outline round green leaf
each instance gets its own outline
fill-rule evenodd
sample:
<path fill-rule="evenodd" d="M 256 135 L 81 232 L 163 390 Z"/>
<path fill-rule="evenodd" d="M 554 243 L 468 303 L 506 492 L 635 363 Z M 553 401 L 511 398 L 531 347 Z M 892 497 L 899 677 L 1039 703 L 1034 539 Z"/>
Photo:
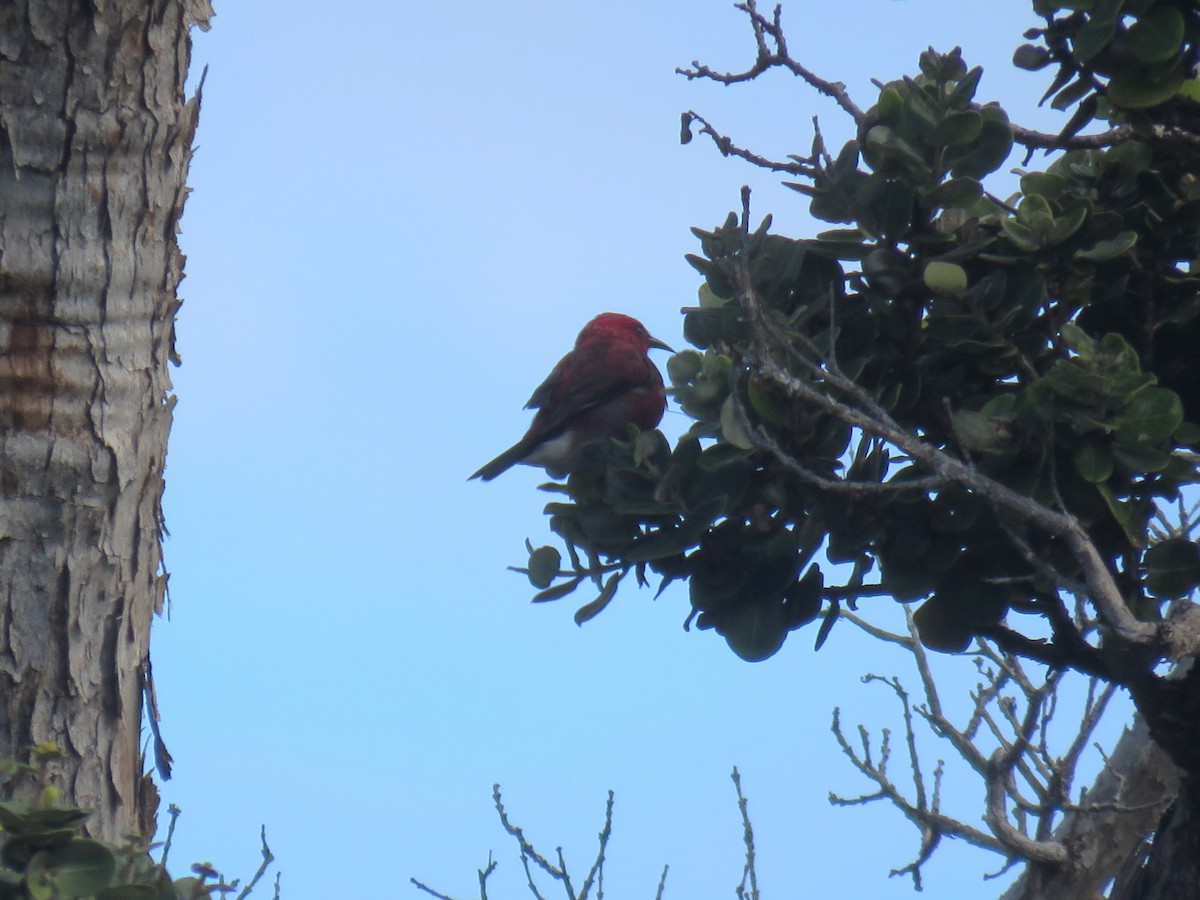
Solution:
<path fill-rule="evenodd" d="M 925 194 L 925 201 L 931 208 L 948 207 L 965 207 L 975 202 L 983 193 L 982 185 L 977 179 L 969 177 L 951 178 Z"/>
<path fill-rule="evenodd" d="M 775 393 L 767 389 L 759 379 L 753 377 L 748 381 L 747 395 L 752 408 L 757 415 L 768 423 L 779 425 L 786 424 L 789 420 L 789 411 L 787 406 L 779 400 Z"/>
<path fill-rule="evenodd" d="M 1008 595 L 1002 588 L 982 580 L 971 565 L 952 571 L 938 587 L 931 598 L 916 611 L 914 618 L 922 644 L 933 649 L 949 652 L 963 652 L 978 630 L 995 624 L 1002 619 L 1008 607 Z"/>
<path fill-rule="evenodd" d="M 703 308 L 710 308 L 723 306 L 730 302 L 729 298 L 719 297 L 712 289 L 708 282 L 703 282 L 698 290 L 699 305 Z"/>
<path fill-rule="evenodd" d="M 1186 72 L 1178 65 L 1165 72 L 1159 72 L 1139 66 L 1134 66 L 1113 76 L 1107 88 L 1107 97 L 1113 105 L 1128 109 L 1144 109 L 1162 104 L 1176 95 L 1186 80 Z"/>
<path fill-rule="evenodd" d="M 977 139 L 960 148 L 955 148 L 955 157 L 950 162 L 952 175 L 963 176 L 981 177 L 997 169 L 1007 158 L 1012 149 L 1013 142 L 1011 129 L 1003 113 L 993 107 L 985 107 L 980 111 L 984 118 L 981 131 Z"/>
<path fill-rule="evenodd" d="M 921 643 L 927 648 L 950 653 L 959 653 L 965 651 L 970 644 L 972 637 L 972 630 L 967 624 L 952 614 L 946 606 L 931 599 L 921 605 L 914 613 L 914 620 Z"/>
<path fill-rule="evenodd" d="M 926 266 L 923 273 L 923 279 L 927 287 L 935 293 L 947 296 L 959 296 L 966 290 L 968 283 L 967 275 L 964 269 L 956 263 L 950 263 L 939 261 L 931 261 Z"/>
<path fill-rule="evenodd" d="M 703 364 L 703 357 L 697 351 L 688 349 L 675 354 L 668 359 L 667 364 L 668 375 L 672 384 L 677 386 L 689 383 L 700 374 Z"/>
<path fill-rule="evenodd" d="M 1049 51 L 1045 48 L 1037 45 L 1026 44 L 1017 48 L 1013 56 L 1013 63 L 1016 67 L 1030 71 L 1040 70 L 1050 62 L 1051 57 Z"/>
<path fill-rule="evenodd" d="M 1180 88 L 1179 94 L 1195 102 L 1200 102 L 1200 79 L 1196 78 L 1188 78 Z"/>
<path fill-rule="evenodd" d="M 110 885 L 116 873 L 116 857 L 108 847 L 97 841 L 80 838 L 34 855 L 29 864 L 26 875 L 31 895 L 39 899 L 73 900 L 92 896 Z"/>
<path fill-rule="evenodd" d="M 561 561 L 561 555 L 557 549 L 551 546 L 542 546 L 533 550 L 530 554 L 528 566 L 528 577 L 532 585 L 540 590 L 549 587 L 558 571 Z"/>
<path fill-rule="evenodd" d="M 1000 453 L 1010 444 L 1007 436 L 1003 434 L 991 417 L 983 413 L 970 410 L 958 410 L 953 413 L 953 425 L 957 438 L 967 449 L 978 452 Z"/>
<path fill-rule="evenodd" d="M 1055 219 L 1047 237 L 1047 246 L 1054 246 L 1064 241 L 1078 231 L 1087 217 L 1087 208 L 1080 206 L 1073 211 Z"/>
<path fill-rule="evenodd" d="M 1115 15 L 1093 15 L 1076 33 L 1072 39 L 1076 59 L 1081 63 L 1085 64 L 1098 55 L 1108 46 L 1113 37 L 1116 26 Z"/>
<path fill-rule="evenodd" d="M 1178 396 L 1171 390 L 1159 387 L 1149 387 L 1138 392 L 1124 409 L 1118 422 L 1116 432 L 1117 439 L 1125 444 L 1146 443 L 1155 443 L 1167 440 L 1183 420 L 1182 405 Z"/>
<path fill-rule="evenodd" d="M 1146 552 L 1144 560 L 1147 571 L 1147 587 L 1154 596 L 1166 598 L 1181 597 L 1192 592 L 1200 582 L 1200 550 L 1194 542 L 1181 537 L 1166 540 L 1152 546 Z"/>
<path fill-rule="evenodd" d="M 1183 16 L 1176 7 L 1163 3 L 1153 6 L 1139 17 L 1129 31 L 1130 46 L 1135 56 L 1142 62 L 1148 64 L 1163 62 L 1175 56 L 1179 51 L 1184 38 L 1185 24 Z"/>
<path fill-rule="evenodd" d="M 1136 444 L 1130 445 L 1117 442 L 1111 448 L 1114 462 L 1128 472 L 1138 474 L 1162 472 L 1171 465 L 1173 458 L 1170 454 L 1154 446 L 1145 444 Z"/>
<path fill-rule="evenodd" d="M 750 603 L 722 616 L 719 629 L 732 651 L 745 661 L 756 662 L 764 660 L 772 656 L 782 647 L 788 631 L 788 612 L 782 604 Z"/>
<path fill-rule="evenodd" d="M 948 115 L 935 127 L 931 139 L 932 143 L 938 146 L 954 146 L 968 143 L 976 139 L 982 131 L 983 121 L 981 114 L 977 111 L 968 109 Z"/>

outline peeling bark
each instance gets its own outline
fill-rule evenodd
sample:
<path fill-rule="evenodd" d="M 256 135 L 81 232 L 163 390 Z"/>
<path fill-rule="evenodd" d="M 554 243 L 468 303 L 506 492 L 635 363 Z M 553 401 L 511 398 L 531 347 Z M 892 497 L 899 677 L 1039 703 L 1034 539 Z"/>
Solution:
<path fill-rule="evenodd" d="M 112 841 L 133 830 L 152 831 L 157 792 L 144 770 L 140 747 L 144 679 L 152 615 L 161 610 L 167 581 L 161 554 L 163 470 L 173 400 L 167 366 L 174 358 L 174 319 L 184 259 L 175 240 L 200 102 L 183 97 L 193 23 L 205 27 L 212 12 L 207 0 L 8 0 L 0 10 L 0 756 L 27 759 L 31 743 L 54 742 L 66 753 L 59 786 L 63 801 L 97 809 L 88 830 Z"/>
<path fill-rule="evenodd" d="M 1178 797 L 1162 818 L 1149 851 L 1145 866 L 1140 870 L 1128 895 L 1129 900 L 1194 900 L 1200 893 L 1200 778 L 1190 774 L 1184 778 Z"/>
<path fill-rule="evenodd" d="M 1133 873 L 1144 850 L 1144 842 L 1179 789 L 1179 772 L 1165 752 L 1154 743 L 1145 722 L 1138 716 L 1131 727 L 1127 728 L 1108 759 L 1108 763 L 1086 795 L 1085 803 L 1114 807 L 1092 812 L 1067 814 L 1054 833 L 1054 840 L 1070 848 L 1071 860 L 1061 865 L 1031 865 L 1003 895 L 1002 900 L 1048 900 L 1101 897 L 1104 886 L 1115 878 L 1120 891 L 1124 875 Z M 1114 891 L 1112 897 L 1125 896 Z M 1122 873 L 1122 861 L 1128 861 Z"/>

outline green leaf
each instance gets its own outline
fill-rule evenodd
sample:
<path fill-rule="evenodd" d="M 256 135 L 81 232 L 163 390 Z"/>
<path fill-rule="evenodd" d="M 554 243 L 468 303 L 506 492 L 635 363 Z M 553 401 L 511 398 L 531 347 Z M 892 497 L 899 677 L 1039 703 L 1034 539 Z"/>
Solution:
<path fill-rule="evenodd" d="M 670 357 L 667 362 L 667 369 L 669 378 L 672 384 L 677 386 L 688 384 L 699 375 L 703 367 L 703 357 L 697 351 L 688 349 L 677 353 Z"/>
<path fill-rule="evenodd" d="M 1087 77 L 1082 77 L 1064 87 L 1055 94 L 1050 106 L 1057 111 L 1064 111 L 1084 96 L 1093 90 L 1093 83 Z"/>
<path fill-rule="evenodd" d="M 1147 572 L 1147 588 L 1154 596 L 1164 598 L 1177 598 L 1190 594 L 1200 583 L 1200 550 L 1195 543 L 1185 538 L 1179 537 L 1165 540 L 1150 547 L 1145 553 L 1144 562 Z"/>
<path fill-rule="evenodd" d="M 692 548 L 697 542 L 699 535 L 695 529 L 684 527 L 666 528 L 652 533 L 636 541 L 630 549 L 622 555 L 622 560 L 627 563 L 646 562 L 663 559 L 682 553 Z"/>
<path fill-rule="evenodd" d="M 759 378 L 750 377 L 747 388 L 747 394 L 751 407 L 758 416 L 766 422 L 777 425 L 786 424 L 789 420 L 789 411 L 787 406 L 779 400 L 775 392 L 768 389 Z"/>
<path fill-rule="evenodd" d="M 743 450 L 754 450 L 754 445 L 741 424 L 734 405 L 735 401 L 732 393 L 721 406 L 719 421 L 722 437 L 730 444 Z"/>
<path fill-rule="evenodd" d="M 1125 444 L 1117 442 L 1112 445 L 1111 450 L 1114 462 L 1130 473 L 1139 474 L 1162 472 L 1172 463 L 1172 456 L 1160 448 L 1145 444 Z"/>
<path fill-rule="evenodd" d="M 734 653 L 744 660 L 750 662 L 762 661 L 774 655 L 782 646 L 789 630 L 789 613 L 782 604 L 770 603 L 750 603 L 731 611 L 722 617 L 719 629 Z"/>
<path fill-rule="evenodd" d="M 979 112 L 972 110 L 965 110 L 948 115 L 937 124 L 931 137 L 931 142 L 937 146 L 954 146 L 968 143 L 979 137 L 983 126 L 983 119 Z"/>
<path fill-rule="evenodd" d="M 1000 224 L 1004 234 L 1019 250 L 1030 252 L 1040 249 L 1041 244 L 1037 236 L 1031 228 L 1013 219 L 1003 219 Z"/>
<path fill-rule="evenodd" d="M 581 579 L 576 577 L 554 586 L 539 592 L 532 598 L 531 602 L 538 603 L 554 601 L 562 598 L 573 592 L 580 584 Z"/>
<path fill-rule="evenodd" d="M 39 809 L 32 809 L 26 804 L 19 801 L 0 802 L 0 827 L 11 834 L 34 835 L 58 831 L 76 826 L 86 820 L 91 815 L 90 811 L 67 807 L 55 807 Z"/>
<path fill-rule="evenodd" d="M 698 297 L 700 308 L 710 308 L 723 306 L 731 302 L 730 298 L 723 298 L 718 296 L 712 289 L 707 281 L 702 283 L 698 291 Z"/>
<path fill-rule="evenodd" d="M 1044 47 L 1032 44 L 1026 44 L 1017 48 L 1013 56 L 1013 63 L 1016 67 L 1030 71 L 1037 71 L 1049 64 L 1051 56 L 1048 50 Z"/>
<path fill-rule="evenodd" d="M 1073 461 L 1075 468 L 1084 479 L 1093 483 L 1105 482 L 1111 476 L 1114 466 L 1113 457 L 1106 444 L 1101 441 L 1092 439 L 1083 441 L 1073 455 Z"/>
<path fill-rule="evenodd" d="M 559 569 L 561 561 L 561 555 L 557 549 L 551 546 L 541 546 L 531 551 L 528 566 L 528 577 L 532 585 L 539 589 L 545 589 L 551 584 Z"/>
<path fill-rule="evenodd" d="M 605 582 L 602 589 L 597 598 L 577 610 L 574 615 L 575 624 L 580 625 L 599 614 L 609 603 L 615 595 L 618 585 L 624 572 L 614 572 Z"/>
<path fill-rule="evenodd" d="M 1037 194 L 1052 200 L 1056 200 L 1071 189 L 1071 185 L 1067 178 L 1060 174 L 1052 172 L 1027 172 L 1020 178 L 1020 188 L 1023 195 Z"/>
<path fill-rule="evenodd" d="M 959 79 L 957 84 L 946 98 L 945 107 L 949 109 L 961 109 L 966 107 L 974 97 L 983 72 L 982 66 L 975 66 Z"/>
<path fill-rule="evenodd" d="M 1184 82 L 1179 91 L 1179 95 L 1195 102 L 1200 102 L 1200 79 L 1196 78 L 1189 78 Z"/>
<path fill-rule="evenodd" d="M 947 296 L 957 296 L 962 294 L 968 286 L 967 272 L 958 264 L 939 261 L 930 261 L 925 267 L 923 274 L 923 279 L 927 287 L 936 294 Z"/>
<path fill-rule="evenodd" d="M 1035 233 L 1048 231 L 1053 225 L 1054 217 L 1052 208 L 1047 199 L 1039 194 L 1027 194 L 1021 201 L 1017 214 L 1017 221 L 1032 229 Z"/>
<path fill-rule="evenodd" d="M 1055 219 L 1047 236 L 1046 245 L 1052 247 L 1061 243 L 1076 233 L 1083 224 L 1087 216 L 1087 209 L 1081 206 L 1066 214 Z"/>
<path fill-rule="evenodd" d="M 1080 356 L 1083 360 L 1091 360 L 1095 358 L 1097 347 L 1095 340 L 1085 331 L 1077 325 L 1071 322 L 1063 323 L 1060 332 L 1061 336 L 1067 348 Z"/>
<path fill-rule="evenodd" d="M 1180 399 L 1173 391 L 1160 387 L 1149 387 L 1136 394 L 1122 412 L 1116 428 L 1116 436 L 1119 441 L 1126 444 L 1145 443 L 1157 443 L 1168 440 L 1183 420 L 1183 411 Z"/>
<path fill-rule="evenodd" d="M 955 159 L 949 160 L 952 174 L 956 176 L 969 176 L 979 178 L 996 170 L 1008 157 L 1012 149 L 1013 142 L 1012 133 L 1005 114 L 998 107 L 986 106 L 980 111 L 984 118 L 981 131 L 977 139 L 961 148 L 954 148 L 962 154 L 955 152 Z"/>
<path fill-rule="evenodd" d="M 970 644 L 974 634 L 969 624 L 954 616 L 945 603 L 938 603 L 932 598 L 922 604 L 914 613 L 914 620 L 921 643 L 927 648 L 949 653 L 962 653 Z"/>
<path fill-rule="evenodd" d="M 883 125 L 877 125 L 869 129 L 866 138 L 866 146 L 883 155 L 885 159 L 889 157 L 903 160 L 919 169 L 924 168 L 926 164 L 920 153 L 893 129 Z"/>
<path fill-rule="evenodd" d="M 1178 65 L 1164 72 L 1139 66 L 1134 66 L 1113 76 L 1107 87 L 1106 96 L 1113 105 L 1127 109 L 1145 109 L 1165 103 L 1177 94 L 1187 78 L 1187 74 L 1182 66 Z"/>
<path fill-rule="evenodd" d="M 1075 258 L 1093 262 L 1101 262 L 1110 260 L 1129 252 L 1137 242 L 1138 236 L 1136 232 L 1130 231 L 1122 231 L 1114 238 L 1098 241 L 1094 246 L 1087 250 L 1075 251 Z"/>
<path fill-rule="evenodd" d="M 1116 18 L 1114 14 L 1106 14 L 1096 13 L 1073 36 L 1074 54 L 1079 62 L 1085 64 L 1089 62 L 1106 48 L 1114 35 L 1116 26 Z M 1103 4 L 1110 7 L 1114 4 Z"/>
<path fill-rule="evenodd" d="M 26 874 L 27 883 L 31 894 L 38 900 L 73 900 L 92 896 L 110 885 L 116 873 L 116 858 L 112 851 L 102 843 L 90 839 L 78 838 L 67 843 L 35 854 L 30 861 Z"/>
<path fill-rule="evenodd" d="M 1137 58 L 1143 63 L 1152 64 L 1166 61 L 1179 53 L 1185 35 L 1185 21 L 1178 9 L 1165 3 L 1158 3 L 1140 16 L 1129 31 L 1130 47 Z"/>
<path fill-rule="evenodd" d="M 1184 421 L 1176 430 L 1174 434 L 1174 439 L 1178 446 L 1184 447 L 1195 450 L 1200 450 L 1200 425 L 1190 422 Z"/>
<path fill-rule="evenodd" d="M 976 452 L 999 453 L 1007 449 L 1009 441 L 1008 436 L 1002 433 L 996 423 L 984 413 L 967 410 L 956 410 L 953 415 L 953 423 L 956 435 L 965 448 Z"/>
<path fill-rule="evenodd" d="M 1121 527 L 1126 537 L 1134 547 L 1144 546 L 1146 542 L 1145 523 L 1140 515 L 1137 506 L 1131 501 L 1123 501 L 1117 498 L 1106 484 L 1096 484 L 1095 486 L 1114 519 Z"/>
<path fill-rule="evenodd" d="M 879 121 L 887 123 L 898 121 L 904 104 L 904 100 L 899 91 L 894 85 L 888 85 L 880 94 L 879 100 L 876 109 Z"/>
<path fill-rule="evenodd" d="M 969 177 L 960 177 L 947 180 L 925 194 L 924 199 L 931 209 L 943 207 L 967 207 L 982 196 L 983 190 L 982 184 L 976 179 Z"/>

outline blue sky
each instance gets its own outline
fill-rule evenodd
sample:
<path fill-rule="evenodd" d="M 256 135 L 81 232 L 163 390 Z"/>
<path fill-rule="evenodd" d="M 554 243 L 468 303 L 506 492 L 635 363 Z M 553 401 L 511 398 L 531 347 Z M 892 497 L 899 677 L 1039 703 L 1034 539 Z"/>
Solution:
<path fill-rule="evenodd" d="M 679 113 L 690 107 L 767 156 L 808 151 L 814 114 L 835 147 L 849 132 L 833 105 L 779 72 L 750 87 L 688 83 L 673 70 L 698 58 L 718 68 L 744 69 L 754 52 L 745 18 L 726 1 L 414 4 L 217 1 L 212 32 L 196 35 L 195 70 L 209 66 L 181 242 L 188 259 L 178 340 L 177 407 L 167 471 L 171 620 L 156 623 L 153 650 L 164 734 L 177 765 L 163 798 L 182 806 L 175 860 L 208 859 L 232 876 L 254 871 L 259 827 L 265 823 L 288 897 L 417 896 L 410 875 L 460 898 L 477 896 L 475 870 L 495 853 L 492 898 L 525 896 L 523 873 L 490 803 L 491 784 L 501 782 L 511 815 L 546 852 L 561 844 L 576 872 L 590 864 L 607 789 L 617 792 L 606 895 L 652 898 L 663 863 L 670 863 L 667 898 L 732 896 L 742 865 L 741 825 L 728 772 L 738 765 L 756 825 L 763 896 L 910 897 L 911 882 L 886 875 L 912 858 L 918 837 L 889 807 L 830 808 L 827 795 L 870 790 L 839 753 L 829 729 L 832 707 L 876 729 L 900 724 L 888 690 L 859 681 L 866 672 L 912 676 L 903 658 L 843 627 L 814 655 L 812 631 L 794 634 L 778 657 L 757 665 L 740 662 L 713 632 L 683 632 L 687 591 L 624 591 L 597 620 L 576 628 L 573 601 L 530 607 L 531 586 L 504 567 L 524 561 L 523 541 L 547 542 L 539 472 L 522 467 L 487 485 L 465 477 L 524 432 L 526 397 L 594 314 L 608 309 L 638 315 L 657 337 L 682 348 L 680 307 L 693 304 L 699 279 L 682 258 L 696 246 L 688 227 L 717 225 L 749 182 L 759 213 L 773 212 L 780 233 L 814 234 L 802 198 L 701 141 L 679 146 Z M 1058 114 L 1029 111 L 1045 79 L 1009 69 L 1010 54 L 1033 19 L 1025 5 L 923 0 L 849 0 L 785 6 L 792 53 L 869 106 L 872 79 L 911 73 L 922 48 L 962 45 L 968 62 L 986 66 L 979 99 L 1001 99 L 1022 124 L 1053 128 Z M 998 896 L 999 884 L 977 880 L 996 860 L 948 844 L 927 868 L 925 897 Z M 949 806 L 977 822 L 982 786 L 965 776 L 947 785 Z M 688 424 L 672 410 L 662 427 L 672 437 Z"/>

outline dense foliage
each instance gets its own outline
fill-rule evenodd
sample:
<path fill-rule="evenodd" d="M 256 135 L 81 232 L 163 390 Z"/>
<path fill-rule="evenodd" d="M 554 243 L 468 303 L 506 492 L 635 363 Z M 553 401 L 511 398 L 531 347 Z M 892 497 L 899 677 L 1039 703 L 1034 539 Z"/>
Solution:
<path fill-rule="evenodd" d="M 576 472 L 546 509 L 573 562 L 566 572 L 552 548 L 534 549 L 528 570 L 543 599 L 559 597 L 593 577 L 604 587 L 577 619 L 602 609 L 626 572 L 688 582 L 697 626 L 715 628 L 747 660 L 776 653 L 788 632 L 819 618 L 830 627 L 840 604 L 869 593 L 915 602 L 922 640 L 935 649 L 962 650 L 974 635 L 1006 636 L 1012 612 L 1040 615 L 1054 634 L 1039 655 L 1114 675 L 1087 635 L 1092 618 L 1069 615 L 1060 589 L 1088 581 L 1070 541 L 1052 522 L 985 495 L 984 479 L 1082 525 L 1136 618 L 1153 621 L 1169 598 L 1187 595 L 1200 581 L 1200 556 L 1183 523 L 1155 528 L 1155 516 L 1197 478 L 1194 451 L 1200 447 L 1200 386 L 1193 347 L 1199 334 L 1200 160 L 1194 122 L 1200 83 L 1192 77 L 1200 20 L 1192 3 L 1111 2 L 1034 5 L 1047 21 L 1015 55 L 1016 64 L 1055 72 L 1045 100 L 1076 112 L 1061 136 L 1040 135 L 1012 126 L 1004 108 L 975 100 L 982 72 L 968 67 L 958 52 L 921 54 L 919 74 L 887 83 L 866 112 L 842 103 L 856 119 L 858 137 L 830 155 L 817 135 L 811 156 L 791 158 L 814 217 L 842 226 L 807 240 L 754 231 L 735 214 L 713 231 L 697 231 L 702 253 L 689 259 L 704 276 L 699 305 L 685 310 L 685 335 L 696 348 L 677 354 L 667 366 L 678 406 L 696 421 L 673 450 L 658 433 L 636 435 L 601 466 Z M 1014 144 L 1068 147 L 1043 171 L 1023 170 L 1019 195 L 1004 201 L 988 192 L 985 179 L 1009 158 Z M 960 466 L 959 476 L 933 468 L 895 435 L 900 432 Z M 849 564 L 853 576 L 841 586 L 826 586 L 826 561 Z M 1074 137 L 1098 119 L 1111 127 L 1099 136 Z M 750 290 L 738 292 L 738 267 L 748 272 Z M 684 115 L 685 140 L 698 116 Z"/>
<path fill-rule="evenodd" d="M 808 239 L 782 236 L 752 221 L 750 192 L 719 227 L 695 230 L 700 252 L 687 258 L 702 276 L 698 304 L 684 308 L 684 335 L 692 345 L 667 363 L 676 404 L 694 422 L 673 448 L 659 432 L 631 434 L 547 490 L 563 495 L 545 509 L 566 551 L 531 545 L 527 573 L 543 602 L 592 584 L 599 593 L 575 613 L 579 623 L 603 610 L 629 575 L 643 586 L 687 582 L 692 608 L 686 623 L 717 631 L 744 660 L 761 660 L 778 652 L 791 632 L 809 626 L 818 648 L 848 608 L 859 626 L 914 653 L 928 703 L 916 710 L 986 783 L 986 834 L 940 813 L 936 772 L 931 801 L 915 759 L 916 800 L 904 798 L 866 745 L 860 755 L 833 726 L 850 760 L 880 790 L 851 803 L 887 797 L 920 829 L 922 849 L 905 871 L 915 874 L 946 834 L 1030 863 L 1020 896 L 1092 895 L 1107 883 L 1116 897 L 1192 897 L 1200 875 L 1200 656 L 1199 547 L 1200 353 L 1200 9 L 1191 0 L 1032 0 L 1043 25 L 1029 30 L 1013 64 L 1050 77 L 1042 101 L 1065 113 L 1058 135 L 1022 128 L 1001 105 L 979 99 L 983 73 L 953 51 L 921 53 L 918 74 L 881 84 L 873 105 L 861 109 L 841 84 L 824 80 L 789 54 L 778 7 L 768 16 L 744 0 L 758 55 L 742 72 L 721 72 L 695 62 L 682 75 L 730 85 L 781 67 L 835 102 L 854 123 L 854 138 L 833 153 L 817 129 L 810 153 L 776 161 L 743 148 L 697 112 L 683 113 L 682 141 L 704 135 L 723 153 L 785 175 L 827 230 Z M 1132 735 L 1107 762 L 1112 802 L 1073 800 L 1070 787 L 1078 756 L 1110 695 L 1126 687 L 1154 742 Z M 923 649 L 974 653 L 984 661 L 969 724 L 957 727 L 942 715 Z M 1076 736 L 1061 756 L 1044 745 L 1059 677 L 1070 672 L 1089 676 L 1089 698 Z M 868 620 L 887 597 L 906 605 L 912 637 L 881 631 Z M 1016 163 L 1019 191 L 998 197 L 999 169 Z M 904 704 L 909 750 L 915 754 L 908 695 L 898 681 L 888 681 Z M 976 743 L 984 721 L 991 723 L 992 747 Z M 987 711 L 996 700 L 1008 732 Z M 1018 685 L 1022 708 L 1003 693 Z M 1159 824 L 1149 852 L 1143 836 Z"/>
<path fill-rule="evenodd" d="M 187 900 L 197 900 L 238 890 L 238 881 L 229 883 L 207 863 L 191 867 L 194 874 L 173 880 L 166 867 L 171 835 L 154 860 L 144 839 L 131 834 L 120 846 L 90 838 L 82 833 L 92 811 L 61 803 L 54 781 L 60 775 L 53 770 L 63 752 L 52 743 L 33 746 L 31 764 L 0 759 L 0 776 L 5 781 L 28 779 L 39 787 L 37 801 L 30 803 L 18 800 L 0 801 L 0 900 Z M 263 837 L 263 865 L 237 896 L 247 898 L 273 859 Z M 172 806 L 170 829 L 172 833 L 179 810 Z M 280 897 L 277 877 L 274 896 Z"/>

